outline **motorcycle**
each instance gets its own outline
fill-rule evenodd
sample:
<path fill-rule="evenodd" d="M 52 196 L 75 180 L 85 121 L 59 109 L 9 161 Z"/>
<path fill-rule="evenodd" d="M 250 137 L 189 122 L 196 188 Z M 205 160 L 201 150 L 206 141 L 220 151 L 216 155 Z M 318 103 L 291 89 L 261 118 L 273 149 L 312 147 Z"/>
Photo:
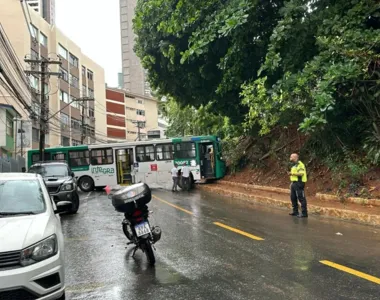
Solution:
<path fill-rule="evenodd" d="M 123 213 L 125 218 L 122 223 L 122 230 L 129 241 L 127 245 L 135 244 L 132 256 L 133 257 L 138 249 L 141 249 L 145 254 L 150 265 L 155 265 L 154 244 L 160 240 L 161 236 L 161 231 L 160 227 L 156 226 L 151 227 L 149 220 L 149 215 L 153 213 L 149 211 L 147 204 L 152 200 L 151 191 L 148 185 L 140 183 L 125 188 L 113 189 L 109 196 L 112 200 L 112 203 L 116 211 Z"/>

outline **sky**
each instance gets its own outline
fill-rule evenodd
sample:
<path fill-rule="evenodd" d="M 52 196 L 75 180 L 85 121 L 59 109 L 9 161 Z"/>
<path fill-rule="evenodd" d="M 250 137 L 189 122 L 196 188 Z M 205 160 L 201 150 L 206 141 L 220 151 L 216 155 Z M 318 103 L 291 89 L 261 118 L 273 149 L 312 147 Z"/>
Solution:
<path fill-rule="evenodd" d="M 106 81 L 109 86 L 117 86 L 118 82 L 118 73 L 122 70 L 121 61 L 120 17 L 119 12 L 119 0 L 56 0 L 56 24 L 58 28 L 81 48 L 83 53 L 105 69 L 105 73 Z"/>

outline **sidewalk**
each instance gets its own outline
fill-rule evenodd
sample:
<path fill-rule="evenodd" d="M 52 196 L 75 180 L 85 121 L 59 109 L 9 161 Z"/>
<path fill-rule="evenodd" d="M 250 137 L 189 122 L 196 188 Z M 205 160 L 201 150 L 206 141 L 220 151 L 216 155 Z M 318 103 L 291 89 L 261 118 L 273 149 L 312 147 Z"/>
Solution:
<path fill-rule="evenodd" d="M 355 221 L 366 224 L 380 226 L 380 200 L 372 200 L 353 198 L 349 199 L 344 202 L 340 202 L 338 198 L 330 195 L 316 194 L 318 195 L 307 195 L 308 207 L 309 215 L 320 215 L 337 218 L 344 220 Z M 289 195 L 289 190 L 285 189 L 243 184 L 222 180 L 212 184 L 200 184 L 196 186 L 203 190 L 222 195 L 266 205 L 267 206 L 282 207 L 291 210 L 291 205 Z"/>

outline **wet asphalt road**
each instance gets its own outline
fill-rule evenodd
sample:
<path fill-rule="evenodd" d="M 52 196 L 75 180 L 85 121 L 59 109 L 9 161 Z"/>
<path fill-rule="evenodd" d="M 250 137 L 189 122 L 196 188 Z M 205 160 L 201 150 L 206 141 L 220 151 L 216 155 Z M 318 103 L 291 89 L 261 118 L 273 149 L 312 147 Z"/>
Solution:
<path fill-rule="evenodd" d="M 145 256 L 141 251 L 131 258 L 132 245 L 126 250 L 126 240 L 121 229 L 122 214 L 116 213 L 104 192 L 93 192 L 81 195 L 81 208 L 76 216 L 61 216 L 66 241 L 66 279 L 68 299 L 177 299 L 349 299 L 380 299 L 380 284 L 341 271 L 324 265 L 320 261 L 327 260 L 380 278 L 380 229 L 312 216 L 308 219 L 299 219 L 288 216 L 286 211 L 256 205 L 197 191 L 173 193 L 163 190 L 154 190 L 153 194 L 158 198 L 153 199 L 149 206 L 154 212 L 150 220 L 152 225 L 159 225 L 163 232 L 162 238 L 156 245 L 156 264 L 154 268 L 148 266 Z M 237 229 L 253 235 L 249 237 L 232 230 Z M 214 221 L 226 225 L 229 229 L 216 226 Z"/>

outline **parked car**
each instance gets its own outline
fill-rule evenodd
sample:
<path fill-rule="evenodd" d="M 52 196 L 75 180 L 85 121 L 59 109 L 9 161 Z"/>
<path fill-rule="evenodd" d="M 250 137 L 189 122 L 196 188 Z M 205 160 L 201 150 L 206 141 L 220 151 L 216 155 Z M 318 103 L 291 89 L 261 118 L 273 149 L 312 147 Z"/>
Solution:
<path fill-rule="evenodd" d="M 60 201 L 68 201 L 72 203 L 72 207 L 70 213 L 74 214 L 78 212 L 80 202 L 79 197 L 77 190 L 77 182 L 73 172 L 72 172 L 67 163 L 63 162 L 51 161 L 53 162 L 43 162 L 32 165 L 28 171 L 30 173 L 35 173 L 40 174 L 43 178 L 47 187 L 49 193 L 53 199 L 56 203 Z"/>
<path fill-rule="evenodd" d="M 64 238 L 62 232 L 59 213 L 72 209 L 72 203 L 68 201 L 55 203 L 51 199 L 42 177 L 38 174 L 18 173 L 0 173 L 0 299 L 21 299 L 25 300 L 38 299 L 65 299 L 64 247 Z"/>

